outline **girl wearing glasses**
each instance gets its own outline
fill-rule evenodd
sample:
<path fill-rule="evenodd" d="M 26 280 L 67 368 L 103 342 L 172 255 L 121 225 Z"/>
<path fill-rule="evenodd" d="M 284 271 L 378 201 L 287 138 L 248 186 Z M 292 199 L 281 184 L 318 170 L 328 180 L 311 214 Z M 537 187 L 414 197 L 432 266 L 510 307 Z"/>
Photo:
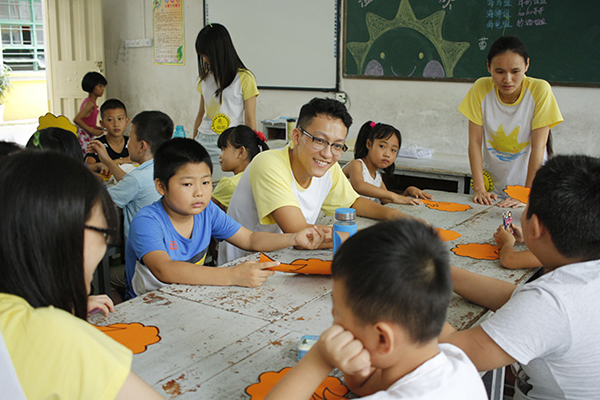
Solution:
<path fill-rule="evenodd" d="M 347 176 L 356 192 L 369 199 L 384 204 L 390 203 L 418 205 L 423 203 L 418 198 L 434 199 L 432 195 L 414 186 L 409 186 L 402 195 L 388 190 L 379 171 L 380 168 L 387 174 L 392 175 L 395 167 L 394 162 L 401 145 L 401 135 L 398 129 L 390 125 L 368 121 L 361 127 L 356 141 L 354 159 L 343 168 L 343 172 Z"/>
<path fill-rule="evenodd" d="M 41 398 L 81 398 L 90 399 L 161 398 L 155 391 L 131 371 L 132 354 L 129 350 L 87 323 L 87 299 L 94 271 L 106 251 L 106 244 L 117 227 L 117 214 L 108 194 L 102 185 L 82 163 L 64 155 L 52 152 L 32 152 L 26 151 L 7 157 L 0 167 L 0 187 L 12 189 L 0 191 L 0 328 L 0 368 L 5 376 L 2 390 L 10 399 Z"/>
<path fill-rule="evenodd" d="M 199 33 L 196 40 L 196 48 L 200 81 L 197 88 L 201 95 L 200 104 L 193 131 L 194 138 L 202 144 L 208 151 L 214 166 L 219 165 L 219 157 L 220 151 L 217 145 L 218 136 L 228 128 L 244 124 L 256 131 L 256 98 L 259 94 L 254 76 L 246 67 L 238 55 L 228 31 L 223 25 L 214 23 L 205 26 Z"/>

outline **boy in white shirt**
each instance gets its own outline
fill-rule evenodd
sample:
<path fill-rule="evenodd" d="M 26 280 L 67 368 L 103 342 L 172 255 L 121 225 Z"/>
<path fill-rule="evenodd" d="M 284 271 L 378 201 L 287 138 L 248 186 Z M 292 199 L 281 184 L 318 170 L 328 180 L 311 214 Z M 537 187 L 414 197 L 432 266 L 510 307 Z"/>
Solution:
<path fill-rule="evenodd" d="M 310 399 L 313 393 L 334 367 L 343 371 L 346 385 L 357 395 L 370 399 L 406 399 L 485 400 L 487 396 L 482 382 L 475 368 L 463 352 L 453 345 L 438 344 L 438 336 L 444 323 L 452 292 L 447 250 L 433 229 L 416 220 L 401 220 L 382 223 L 359 232 L 347 240 L 335 254 L 332 267 L 333 285 L 333 309 L 334 325 L 323 333 L 315 345 L 299 362 L 270 392 L 266 400 L 286 399 L 291 400 Z"/>

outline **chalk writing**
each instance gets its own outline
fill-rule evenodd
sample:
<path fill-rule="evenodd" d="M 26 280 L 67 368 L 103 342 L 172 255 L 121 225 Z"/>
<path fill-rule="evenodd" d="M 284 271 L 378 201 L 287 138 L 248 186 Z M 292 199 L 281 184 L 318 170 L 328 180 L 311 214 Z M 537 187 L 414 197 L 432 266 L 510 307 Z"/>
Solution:
<path fill-rule="evenodd" d="M 519 28 L 547 25 L 546 19 L 543 16 L 545 9 L 544 5 L 548 4 L 547 0 L 518 0 L 518 5 L 519 9 L 517 13 L 518 18 L 515 25 Z"/>
<path fill-rule="evenodd" d="M 358 0 L 358 4 L 363 8 L 370 4 L 373 0 Z"/>
<path fill-rule="evenodd" d="M 486 37 L 482 37 L 478 39 L 478 45 L 481 51 L 485 50 L 487 47 L 487 41 L 490 39 Z"/>
<path fill-rule="evenodd" d="M 439 3 L 442 3 L 442 8 L 448 8 L 450 11 L 452 8 L 452 2 L 456 1 L 454 0 L 439 0 Z"/>

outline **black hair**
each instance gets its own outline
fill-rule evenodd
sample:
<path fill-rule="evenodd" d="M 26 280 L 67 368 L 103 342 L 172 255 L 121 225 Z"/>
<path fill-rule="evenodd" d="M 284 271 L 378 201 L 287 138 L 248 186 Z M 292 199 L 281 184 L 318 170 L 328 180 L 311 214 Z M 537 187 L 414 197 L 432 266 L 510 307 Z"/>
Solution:
<path fill-rule="evenodd" d="M 387 139 L 394 135 L 397 137 L 399 145 L 398 146 L 398 151 L 401 147 L 402 139 L 400 131 L 394 127 L 390 125 L 380 123 L 376 123 L 372 121 L 368 121 L 361 126 L 356 140 L 354 158 L 359 159 L 366 157 L 369 151 L 367 147 L 367 141 L 370 141 L 372 146 L 375 139 Z M 384 169 L 385 174 L 393 174 L 396 165 L 392 162 L 391 165 Z"/>
<path fill-rule="evenodd" d="M 154 154 L 161 145 L 172 137 L 174 129 L 174 124 L 171 118 L 166 114 L 160 111 L 143 111 L 136 115 L 130 123 L 135 126 L 135 132 L 138 141 L 144 141 L 149 144 L 151 152 Z"/>
<path fill-rule="evenodd" d="M 488 66 L 490 66 L 494 57 L 498 55 L 502 54 L 508 51 L 514 52 L 522 56 L 526 64 L 529 59 L 529 55 L 523 41 L 517 37 L 513 36 L 500 36 L 492 45 L 489 50 L 487 57 L 487 62 Z"/>
<path fill-rule="evenodd" d="M 239 69 L 247 69 L 238 55 L 233 44 L 230 34 L 223 25 L 216 23 L 205 25 L 200 31 L 197 36 L 195 45 L 198 59 L 198 66 L 200 81 L 204 80 L 212 71 L 217 85 L 215 95 L 221 98 L 223 90 L 229 86 L 234 81 Z M 202 56 L 208 57 L 208 64 L 203 60 Z"/>
<path fill-rule="evenodd" d="M 559 155 L 550 159 L 537 172 L 532 184 L 528 204 L 527 219 L 535 214 L 539 220 L 548 230 L 554 245 L 560 254 L 566 257 L 585 260 L 593 260 L 600 259 L 600 188 L 600 159 L 583 155 Z"/>
<path fill-rule="evenodd" d="M 366 324 L 373 324 L 382 321 L 395 322 L 406 331 L 414 343 L 425 343 L 439 336 L 446 317 L 446 313 L 452 294 L 452 285 L 450 276 L 448 251 L 433 228 L 413 219 L 400 220 L 383 222 L 358 232 L 347 240 L 338 250 L 333 258 L 332 269 L 332 278 L 341 280 L 345 289 L 347 305 L 357 319 Z"/>
<path fill-rule="evenodd" d="M 269 150 L 268 144 L 259 137 L 254 130 L 245 125 L 238 125 L 238 126 L 226 129 L 223 133 L 220 134 L 217 142 L 217 146 L 219 149 L 223 149 L 230 145 L 237 149 L 244 147 L 248 155 L 248 161 L 250 161 L 261 151 Z"/>
<path fill-rule="evenodd" d="M 341 119 L 348 130 L 353 121 L 344 104 L 334 99 L 324 98 L 314 98 L 301 107 L 297 123 L 297 127 L 303 128 L 303 129 L 309 126 L 314 118 L 321 114 L 336 118 Z"/>
<path fill-rule="evenodd" d="M 81 146 L 76 136 L 73 132 L 61 128 L 53 127 L 42 129 L 36 132 L 31 136 L 26 145 L 26 149 L 33 150 L 53 151 L 65 154 L 83 163 L 84 160 Z"/>
<path fill-rule="evenodd" d="M 7 156 L 18 152 L 22 150 L 22 146 L 21 148 L 17 143 L 4 141 L 0 141 L 0 157 Z"/>
<path fill-rule="evenodd" d="M 108 84 L 106 78 L 101 74 L 97 72 L 89 72 L 82 78 L 82 89 L 86 92 L 91 94 L 96 86 L 100 84 L 105 86 Z"/>
<path fill-rule="evenodd" d="M 162 144 L 154 156 L 154 179 L 159 179 L 168 189 L 168 182 L 177 172 L 182 167 L 190 163 L 196 164 L 203 163 L 207 164 L 212 175 L 213 167 L 210 156 L 206 149 L 198 142 L 192 139 L 182 138 L 174 138 Z"/>
<path fill-rule="evenodd" d="M 21 296 L 34 308 L 52 306 L 62 309 L 83 319 L 87 318 L 87 289 L 84 276 L 84 226 L 96 204 L 101 204 L 110 231 L 118 231 L 118 216 L 112 200 L 104 187 L 83 164 L 65 155 L 53 152 L 24 151 L 7 158 L 0 172 L 0 187 L 11 189 L 0 191 L 0 285 L 0 292 Z"/>
<path fill-rule="evenodd" d="M 124 103 L 118 99 L 114 98 L 112 98 L 103 102 L 102 107 L 101 105 L 100 110 L 101 117 L 102 119 L 104 117 L 104 113 L 109 110 L 119 109 L 123 109 L 125 113 L 125 116 L 127 116 L 127 111 L 126 107 Z"/>

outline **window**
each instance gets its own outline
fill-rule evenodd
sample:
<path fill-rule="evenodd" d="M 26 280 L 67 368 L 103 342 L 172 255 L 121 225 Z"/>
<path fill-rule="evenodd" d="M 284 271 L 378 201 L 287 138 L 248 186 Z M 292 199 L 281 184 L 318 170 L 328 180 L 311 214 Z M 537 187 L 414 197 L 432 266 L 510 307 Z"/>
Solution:
<path fill-rule="evenodd" d="M 41 0 L 0 0 L 0 32 L 2 43 L 2 50 L 4 63 L 8 65 L 14 70 L 34 70 L 45 69 L 44 41 L 42 13 L 42 5 Z"/>

